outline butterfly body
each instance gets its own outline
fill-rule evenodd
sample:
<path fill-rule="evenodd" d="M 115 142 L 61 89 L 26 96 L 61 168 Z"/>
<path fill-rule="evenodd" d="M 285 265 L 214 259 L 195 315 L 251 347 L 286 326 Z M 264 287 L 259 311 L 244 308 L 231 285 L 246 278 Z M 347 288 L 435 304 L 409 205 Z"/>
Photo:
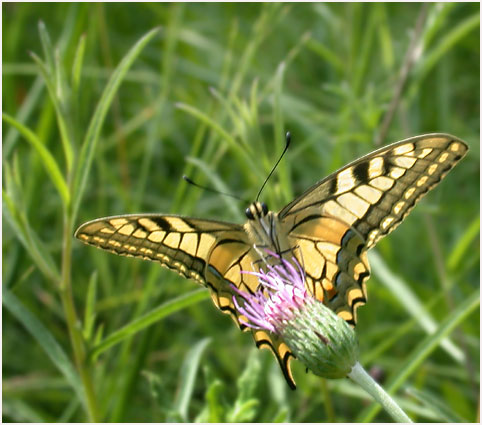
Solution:
<path fill-rule="evenodd" d="M 267 261 L 266 249 L 288 260 L 294 256 L 305 271 L 307 290 L 350 324 L 355 325 L 357 308 L 366 302 L 366 282 L 370 273 L 366 252 L 384 236 L 397 227 L 422 196 L 439 182 L 443 177 L 465 154 L 468 148 L 464 142 L 448 134 L 429 134 L 408 139 L 379 149 L 351 163 L 317 183 L 278 212 L 269 211 L 264 203 L 254 202 L 246 210 L 247 222 L 243 225 L 211 220 L 160 214 L 143 214 L 125 215 L 102 218 L 85 223 L 77 231 L 75 236 L 84 242 L 120 255 L 134 256 L 157 262 L 208 287 L 215 305 L 223 312 L 229 314 L 242 330 L 251 330 L 257 346 L 269 348 L 275 355 L 289 385 L 295 387 L 289 364 L 292 355 L 289 348 L 279 336 L 264 330 L 245 327 L 246 318 L 237 310 L 233 300 L 237 290 L 254 293 L 259 285 L 257 277 L 247 272 L 256 271 Z"/>
<path fill-rule="evenodd" d="M 284 229 L 284 224 L 279 218 L 277 213 L 270 211 L 265 203 L 253 202 L 246 210 L 246 215 L 248 220 L 243 227 L 247 234 L 251 244 L 258 254 L 257 264 L 266 263 L 272 261 L 277 261 L 275 257 L 268 255 L 266 251 L 277 254 L 280 257 L 284 257 L 288 262 L 294 254 L 294 248 L 290 242 L 288 235 Z"/>

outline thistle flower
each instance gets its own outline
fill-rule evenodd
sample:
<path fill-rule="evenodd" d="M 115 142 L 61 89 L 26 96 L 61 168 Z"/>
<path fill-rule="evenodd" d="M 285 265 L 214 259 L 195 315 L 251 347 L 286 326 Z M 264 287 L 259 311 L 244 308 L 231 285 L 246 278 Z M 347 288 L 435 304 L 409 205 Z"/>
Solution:
<path fill-rule="evenodd" d="M 317 375 L 332 379 L 348 377 L 357 383 L 384 407 L 387 412 L 398 422 L 412 422 L 409 418 L 390 396 L 373 379 L 363 368 L 358 361 L 359 353 L 355 332 L 346 322 L 313 296 L 306 287 L 304 271 L 295 258 L 286 259 L 267 250 L 266 272 L 263 268 L 258 272 L 247 272 L 257 277 L 260 285 L 254 294 L 242 291 L 233 286 L 236 295 L 233 299 L 237 310 L 246 317 L 245 325 L 255 329 L 263 329 L 278 335 L 283 339 L 295 356 Z"/>
<path fill-rule="evenodd" d="M 294 257 L 290 261 L 268 251 L 269 260 L 276 259 L 275 264 L 266 264 L 266 270 L 262 269 L 258 272 L 246 272 L 257 276 L 260 284 L 257 291 L 253 294 L 244 292 L 234 287 L 238 297 L 233 297 L 236 307 L 247 319 L 246 326 L 257 329 L 263 329 L 279 335 L 290 348 L 294 355 L 316 374 L 323 377 L 332 379 L 346 377 L 358 360 L 358 345 L 354 330 L 343 320 L 310 293 L 306 287 L 304 271 Z"/>

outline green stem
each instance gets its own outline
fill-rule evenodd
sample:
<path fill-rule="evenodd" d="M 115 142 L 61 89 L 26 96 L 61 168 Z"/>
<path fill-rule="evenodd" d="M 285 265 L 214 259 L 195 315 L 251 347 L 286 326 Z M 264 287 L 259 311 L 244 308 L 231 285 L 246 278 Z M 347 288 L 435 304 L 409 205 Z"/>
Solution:
<path fill-rule="evenodd" d="M 330 389 L 328 388 L 327 381 L 326 379 L 321 379 L 322 394 L 323 396 L 326 415 L 326 422 L 331 423 L 337 422 L 336 421 L 336 416 L 331 396 Z"/>
<path fill-rule="evenodd" d="M 64 212 L 63 244 L 62 249 L 62 276 L 60 284 L 60 293 L 75 359 L 75 362 L 84 388 L 86 399 L 86 406 L 88 413 L 90 422 L 99 422 L 100 419 L 92 380 L 86 364 L 86 353 L 81 331 L 80 322 L 76 312 L 72 294 L 71 278 L 72 228 L 72 217 L 68 212 Z"/>
<path fill-rule="evenodd" d="M 371 395 L 374 399 L 378 401 L 391 417 L 400 423 L 412 423 L 412 421 L 390 396 L 365 370 L 358 361 L 353 367 L 351 371 L 348 375 L 348 377 L 357 383 Z"/>

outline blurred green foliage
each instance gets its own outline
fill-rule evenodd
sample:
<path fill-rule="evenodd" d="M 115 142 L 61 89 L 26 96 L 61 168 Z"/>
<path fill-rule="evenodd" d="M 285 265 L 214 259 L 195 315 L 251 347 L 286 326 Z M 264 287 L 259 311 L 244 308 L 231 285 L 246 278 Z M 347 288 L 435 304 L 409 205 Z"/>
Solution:
<path fill-rule="evenodd" d="M 107 422 L 214 421 L 246 421 L 351 422 L 372 420 L 376 412 L 367 407 L 367 396 L 348 381 L 322 381 L 293 362 L 298 391 L 290 391 L 270 353 L 255 351 L 250 335 L 239 333 L 229 318 L 216 311 L 205 291 L 155 264 L 114 256 L 72 241 L 72 263 L 64 219 L 70 217 L 74 227 L 87 220 L 108 215 L 139 212 L 169 212 L 242 222 L 245 204 L 191 187 L 180 178 L 186 173 L 199 182 L 252 200 L 283 147 L 285 130 L 292 133 L 293 146 L 264 191 L 263 198 L 275 211 L 322 177 L 378 146 L 427 132 L 447 132 L 466 140 L 470 153 L 416 209 L 399 229 L 379 244 L 373 259 L 373 275 L 368 284 L 369 303 L 359 310 L 358 332 L 363 364 L 396 389 L 397 398 L 415 421 L 477 421 L 479 378 L 479 314 L 477 305 L 479 281 L 479 122 L 480 110 L 479 3 L 265 4 L 47 4 L 3 3 L 3 128 L 3 419 L 7 421 L 83 421 L 93 418 Z M 100 101 L 108 110 L 105 123 L 97 107 L 114 69 L 141 38 L 156 26 L 160 30 L 135 51 L 133 66 L 117 68 L 127 70 L 119 89 L 111 85 L 112 102 Z M 66 300 L 58 288 L 70 276 L 78 323 L 66 321 Z M 80 334 L 88 356 L 76 364 L 68 330 Z M 92 167 L 83 155 L 88 134 L 92 135 Z M 71 179 L 85 174 L 85 191 Z M 99 138 L 87 131 L 97 119 Z M 78 213 L 69 202 L 79 200 Z M 384 124 L 390 110 L 394 119 Z M 382 411 L 375 419 L 388 419 Z M 46 88 L 45 77 L 55 84 Z"/>

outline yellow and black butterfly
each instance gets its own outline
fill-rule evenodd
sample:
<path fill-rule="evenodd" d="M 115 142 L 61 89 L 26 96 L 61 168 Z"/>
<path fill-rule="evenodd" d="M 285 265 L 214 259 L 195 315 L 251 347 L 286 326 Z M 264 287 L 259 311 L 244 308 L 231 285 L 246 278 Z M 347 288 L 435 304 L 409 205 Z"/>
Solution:
<path fill-rule="evenodd" d="M 219 221 L 160 214 L 139 214 L 115 216 L 97 219 L 83 224 L 74 235 L 84 242 L 115 253 L 159 262 L 169 268 L 208 287 L 215 305 L 223 312 L 229 314 L 242 330 L 251 330 L 258 348 L 268 347 L 274 353 L 289 385 L 296 388 L 290 369 L 291 351 L 280 337 L 267 331 L 245 327 L 246 320 L 233 303 L 233 285 L 242 291 L 254 293 L 260 283 L 255 275 L 240 272 L 257 270 L 263 257 L 260 248 L 266 248 L 278 254 L 291 253 L 305 269 L 307 289 L 319 300 L 352 325 L 356 324 L 356 309 L 367 301 L 365 284 L 370 272 L 366 252 L 382 238 L 398 226 L 422 196 L 439 183 L 445 175 L 467 152 L 468 146 L 456 137 L 446 134 L 428 134 L 407 139 L 379 149 L 349 164 L 317 183 L 277 213 L 270 211 L 264 203 L 254 202 L 246 210 L 247 222 L 243 225 Z"/>

